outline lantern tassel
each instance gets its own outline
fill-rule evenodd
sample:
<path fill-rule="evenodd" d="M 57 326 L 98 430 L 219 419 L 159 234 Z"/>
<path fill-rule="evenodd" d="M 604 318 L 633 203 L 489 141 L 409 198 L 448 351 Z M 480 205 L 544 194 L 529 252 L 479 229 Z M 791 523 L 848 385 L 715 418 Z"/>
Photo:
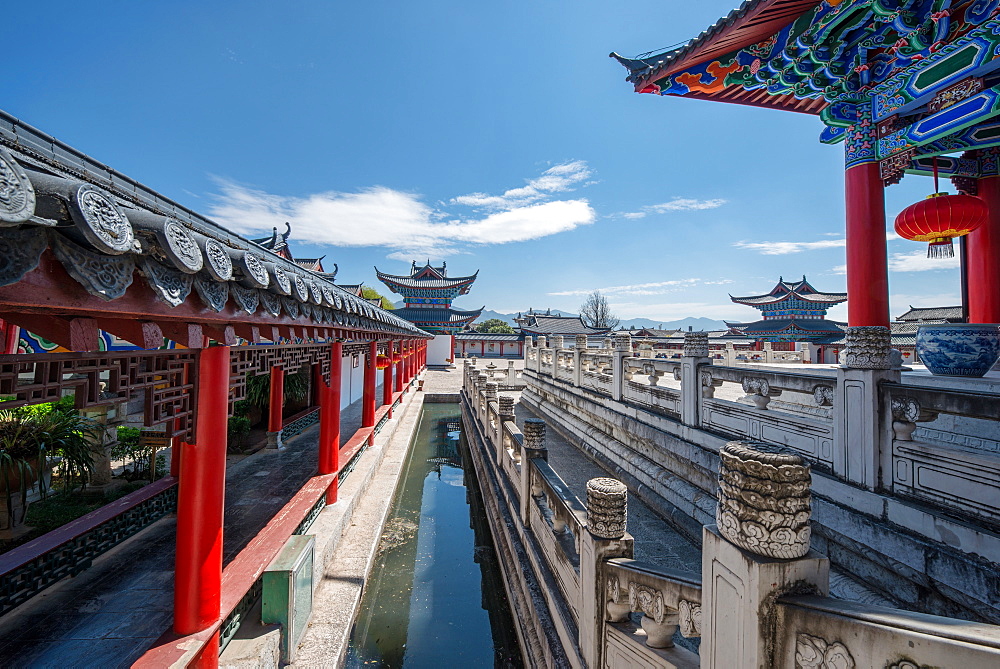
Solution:
<path fill-rule="evenodd" d="M 942 238 L 929 243 L 927 253 L 927 258 L 936 259 L 942 259 L 955 257 L 953 243 L 951 238 Z"/>

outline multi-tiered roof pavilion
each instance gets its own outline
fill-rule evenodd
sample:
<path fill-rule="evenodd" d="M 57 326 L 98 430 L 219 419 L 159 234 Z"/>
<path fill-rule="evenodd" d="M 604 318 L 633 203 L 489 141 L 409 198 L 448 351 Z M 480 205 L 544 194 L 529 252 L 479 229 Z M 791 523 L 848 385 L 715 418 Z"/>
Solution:
<path fill-rule="evenodd" d="M 393 292 L 403 296 L 406 305 L 393 313 L 428 332 L 453 335 L 478 318 L 484 307 L 476 310 L 460 310 L 452 307 L 452 301 L 458 296 L 467 294 L 478 275 L 478 271 L 472 275 L 460 277 L 448 277 L 446 262 L 439 267 L 432 266 L 429 261 L 422 267 L 418 267 L 415 261 L 411 264 L 411 274 L 407 276 L 385 274 L 375 268 L 378 278 Z"/>
<path fill-rule="evenodd" d="M 764 319 L 750 323 L 726 323 L 731 327 L 754 339 L 773 342 L 812 341 L 842 335 L 842 327 L 836 323 L 826 320 L 827 311 L 831 307 L 846 301 L 847 293 L 824 293 L 813 288 L 803 275 L 802 281 L 788 282 L 779 277 L 779 281 L 770 292 L 760 295 L 739 297 L 729 296 L 734 303 L 746 305 L 761 311 Z"/>

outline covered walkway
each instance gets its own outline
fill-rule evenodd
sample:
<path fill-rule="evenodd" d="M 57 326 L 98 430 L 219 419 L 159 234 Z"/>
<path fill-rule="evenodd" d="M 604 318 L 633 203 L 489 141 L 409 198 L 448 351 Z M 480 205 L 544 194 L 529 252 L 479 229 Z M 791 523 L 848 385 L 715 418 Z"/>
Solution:
<path fill-rule="evenodd" d="M 0 620 L 0 667 L 130 667 L 172 624 L 176 515 L 163 518 L 99 558 L 87 571 L 51 587 Z M 283 450 L 263 449 L 227 469 L 223 559 L 227 565 L 316 472 L 319 431 L 318 423 L 286 441 Z M 361 427 L 362 399 L 342 410 L 342 444 Z"/>

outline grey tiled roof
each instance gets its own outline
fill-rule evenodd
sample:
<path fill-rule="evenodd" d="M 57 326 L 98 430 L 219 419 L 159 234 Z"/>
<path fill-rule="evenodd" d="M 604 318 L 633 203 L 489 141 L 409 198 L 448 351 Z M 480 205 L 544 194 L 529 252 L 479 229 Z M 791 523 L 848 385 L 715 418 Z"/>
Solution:
<path fill-rule="evenodd" d="M 773 332 L 782 330 L 792 326 L 805 331 L 814 332 L 829 332 L 833 333 L 842 332 L 842 330 L 835 322 L 819 319 L 814 320 L 806 319 L 776 319 L 772 320 L 763 320 L 748 324 L 743 330 L 745 334 L 750 335 L 757 332 Z"/>
<path fill-rule="evenodd" d="M 468 332 L 464 332 L 455 335 L 456 341 L 497 341 L 512 342 L 524 339 L 524 335 L 519 333 L 490 333 Z"/>
<path fill-rule="evenodd" d="M 945 321 L 957 321 L 962 319 L 963 315 L 961 306 L 915 308 L 911 306 L 907 312 L 897 318 L 898 321 L 932 321 L 936 320 Z"/>
<path fill-rule="evenodd" d="M 529 334 L 553 335 L 602 334 L 610 331 L 592 328 L 585 325 L 579 317 L 562 317 L 533 315 L 530 324 L 522 325 L 520 330 Z"/>

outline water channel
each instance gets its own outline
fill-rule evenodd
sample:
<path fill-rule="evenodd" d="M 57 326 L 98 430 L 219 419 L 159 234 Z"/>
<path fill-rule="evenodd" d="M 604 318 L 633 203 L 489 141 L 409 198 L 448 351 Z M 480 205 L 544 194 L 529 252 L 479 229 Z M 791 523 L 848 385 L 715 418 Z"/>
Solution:
<path fill-rule="evenodd" d="M 458 404 L 425 404 L 362 599 L 359 615 L 353 627 L 345 666 L 417 669 L 448 667 L 522 667 L 520 650 L 476 480 L 461 429 L 461 416 Z"/>

